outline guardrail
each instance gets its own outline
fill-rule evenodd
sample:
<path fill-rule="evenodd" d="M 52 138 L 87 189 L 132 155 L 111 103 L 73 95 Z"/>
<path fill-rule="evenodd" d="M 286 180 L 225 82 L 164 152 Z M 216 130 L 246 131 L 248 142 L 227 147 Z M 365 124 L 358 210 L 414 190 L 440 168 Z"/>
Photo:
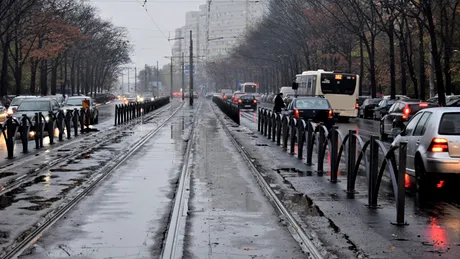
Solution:
<path fill-rule="evenodd" d="M 33 138 L 35 142 L 35 148 L 39 149 L 43 147 L 43 139 L 46 133 L 49 138 L 50 144 L 54 144 L 55 130 L 58 129 L 58 140 L 63 142 L 65 130 L 67 131 L 67 139 L 71 139 L 72 127 L 74 130 L 74 136 L 78 136 L 78 128 L 80 127 L 81 132 L 84 133 L 86 128 L 88 128 L 90 124 L 90 110 L 81 108 L 80 110 L 75 108 L 76 109 L 62 110 L 56 112 L 50 111 L 45 115 L 41 112 L 35 113 L 32 118 L 24 114 L 19 118 L 8 116 L 5 121 L 1 126 L 1 130 L 5 139 L 7 150 L 7 158 L 10 159 L 14 158 L 14 154 L 15 140 L 19 138 L 22 144 L 22 153 L 29 153 L 29 141 Z"/>
<path fill-rule="evenodd" d="M 218 97 L 214 96 L 213 96 L 212 100 L 220 109 L 223 112 L 236 123 L 239 125 L 240 123 L 240 111 L 239 106 L 227 101 L 225 101 Z"/>
<path fill-rule="evenodd" d="M 139 117 L 143 115 L 153 111 L 169 103 L 171 98 L 167 97 L 163 97 L 157 99 L 153 101 L 138 102 L 126 104 L 115 105 L 115 126 L 120 125 Z"/>
<path fill-rule="evenodd" d="M 295 119 L 274 112 L 265 108 L 258 108 L 258 132 L 270 139 L 287 151 L 289 143 L 289 152 L 294 156 L 296 143 L 298 159 L 303 159 L 303 149 L 306 144 L 306 166 L 312 166 L 313 151 L 316 145 L 317 153 L 317 174 L 322 175 L 324 171 L 323 164 L 328 149 L 331 163 L 330 182 L 337 183 L 339 166 L 344 152 L 347 165 L 347 186 L 346 193 L 349 198 L 354 198 L 356 181 L 361 163 L 364 158 L 365 171 L 368 182 L 368 207 L 372 209 L 378 208 L 378 195 L 384 172 L 388 169 L 392 184 L 392 188 L 396 198 L 396 222 L 391 224 L 402 226 L 407 224 L 404 218 L 405 196 L 405 182 L 407 150 L 407 143 L 403 142 L 398 146 L 387 149 L 377 136 L 373 136 L 365 142 L 354 130 L 350 130 L 345 136 L 336 126 L 329 130 L 321 123 L 315 125 L 312 120 Z M 395 154 L 399 150 L 399 162 L 397 165 Z M 382 153 L 384 161 L 379 166 L 379 158 Z"/>

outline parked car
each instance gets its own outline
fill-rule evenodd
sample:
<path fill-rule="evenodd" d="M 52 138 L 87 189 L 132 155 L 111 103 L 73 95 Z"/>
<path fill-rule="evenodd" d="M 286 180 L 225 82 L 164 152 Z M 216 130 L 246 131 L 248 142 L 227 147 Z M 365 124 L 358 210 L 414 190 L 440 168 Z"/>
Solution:
<path fill-rule="evenodd" d="M 90 124 L 98 124 L 98 122 L 99 116 L 98 118 L 99 113 L 98 109 L 94 101 L 91 97 L 87 96 L 72 96 L 74 97 L 69 97 L 64 104 L 64 105 L 61 110 L 72 110 L 76 108 L 80 110 L 83 106 L 83 101 L 85 100 L 89 100 L 89 105 L 91 117 L 90 122 Z"/>
<path fill-rule="evenodd" d="M 388 112 L 388 111 L 391 107 L 396 101 L 397 100 L 391 99 L 384 99 L 379 102 L 379 103 L 375 108 L 374 110 L 373 117 L 374 120 L 381 120 Z"/>
<path fill-rule="evenodd" d="M 310 119 L 317 123 L 323 122 L 328 129 L 332 128 L 334 124 L 334 114 L 331 106 L 328 100 L 322 97 L 314 97 L 300 96 L 294 98 L 286 109 L 283 113 L 284 115 L 298 119 L 302 119 L 306 120 Z"/>
<path fill-rule="evenodd" d="M 380 120 L 380 134 L 382 140 L 387 140 L 388 136 L 393 138 L 397 136 L 405 126 L 410 119 L 420 110 L 432 107 L 438 107 L 435 104 L 426 102 L 421 102 L 418 100 L 406 100 L 402 101 L 398 101 L 393 104 L 386 115 Z"/>
<path fill-rule="evenodd" d="M 25 115 L 30 118 L 32 122 L 31 131 L 35 131 L 35 114 L 41 112 L 45 119 L 47 121 L 51 119 L 50 114 L 54 115 L 59 112 L 61 107 L 55 99 L 47 97 L 40 98 L 28 98 L 24 99 L 14 112 L 13 116 L 19 120 L 20 120 L 23 115 Z"/>
<path fill-rule="evenodd" d="M 416 187 L 421 194 L 426 194 L 435 184 L 439 184 L 451 175 L 460 175 L 460 108 L 456 107 L 440 107 L 424 109 L 416 113 L 397 137 L 393 141 L 392 146 L 398 146 L 400 142 L 407 141 L 407 160 L 406 160 L 407 174 L 416 178 Z"/>
<path fill-rule="evenodd" d="M 38 96 L 16 96 L 11 102 L 9 108 L 8 106 L 7 114 L 9 115 L 13 115 L 18 107 L 24 100 L 32 98 L 41 98 Z"/>
<path fill-rule="evenodd" d="M 358 109 L 358 117 L 365 118 L 372 118 L 373 116 L 375 107 L 377 106 L 382 99 L 378 98 L 368 98 L 370 99 L 366 99 L 363 103 Z"/>

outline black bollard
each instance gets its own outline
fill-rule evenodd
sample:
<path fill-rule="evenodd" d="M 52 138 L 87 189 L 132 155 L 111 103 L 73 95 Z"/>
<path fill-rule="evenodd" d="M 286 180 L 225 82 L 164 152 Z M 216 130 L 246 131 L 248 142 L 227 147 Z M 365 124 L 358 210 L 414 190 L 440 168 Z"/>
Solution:
<path fill-rule="evenodd" d="M 49 119 L 48 120 L 47 122 L 45 118 L 45 123 L 47 128 L 50 144 L 54 144 L 54 121 L 55 119 L 53 113 L 50 111 L 47 116 L 48 117 L 44 117 Z"/>
<path fill-rule="evenodd" d="M 39 112 L 38 115 L 38 123 L 39 129 L 38 128 L 39 135 L 39 139 L 40 147 L 41 149 L 44 145 L 43 144 L 44 127 L 43 116 L 42 112 Z"/>
<path fill-rule="evenodd" d="M 337 157 L 338 155 L 338 134 L 337 129 L 338 131 L 338 126 L 333 126 L 330 132 L 331 132 L 331 136 L 330 143 L 331 143 L 330 150 L 331 170 L 331 177 L 330 181 L 333 183 L 337 183 L 338 173 L 338 164 L 339 162 Z"/>
<path fill-rule="evenodd" d="M 379 163 L 378 159 L 379 157 L 379 147 L 376 141 L 378 140 L 378 136 L 371 135 L 370 142 L 370 168 L 368 184 L 368 191 L 369 195 L 368 198 L 369 208 L 373 209 L 377 208 L 377 199 L 374 195 L 374 191 L 376 187 L 376 184 L 378 175 L 379 167 Z"/>
<path fill-rule="evenodd" d="M 325 133 L 323 129 L 324 122 L 323 124 L 322 121 L 319 125 L 319 132 L 318 151 L 318 155 L 317 170 L 317 174 L 321 176 L 323 175 L 324 171 L 323 167 L 324 159 L 325 149 L 323 149 L 325 141 L 326 141 L 325 137 Z"/>
<path fill-rule="evenodd" d="M 312 124 L 313 122 L 310 118 L 307 122 L 307 154 L 306 165 L 308 166 L 312 166 L 313 147 L 313 132 L 314 130 Z"/>
<path fill-rule="evenodd" d="M 6 139 L 7 153 L 7 158 L 9 159 L 13 159 L 14 157 L 14 146 L 15 136 L 17 132 L 17 125 L 14 124 L 13 119 L 11 116 L 8 116 L 6 120 L 6 130 L 7 134 L 4 133 L 5 141 Z"/>
<path fill-rule="evenodd" d="M 39 114 L 37 113 L 35 113 L 34 121 L 35 133 L 34 138 L 36 146 L 35 148 L 38 149 L 40 148 L 39 135 L 39 129 L 38 131 L 39 123 Z"/>
<path fill-rule="evenodd" d="M 80 111 L 79 115 L 80 114 L 79 118 L 80 122 L 80 127 L 81 133 L 84 133 L 85 129 L 85 111 L 82 107 Z"/>
<path fill-rule="evenodd" d="M 347 171 L 347 196 L 352 198 L 355 193 L 356 193 L 355 188 L 355 177 L 354 175 L 356 159 L 356 140 L 355 133 L 356 135 L 356 130 L 349 130 L 348 137 L 348 144 Z"/>
<path fill-rule="evenodd" d="M 114 120 L 114 126 L 117 126 L 117 122 L 118 116 L 117 117 L 118 111 L 118 105 L 115 105 L 115 114 L 114 118 L 115 122 Z"/>
<path fill-rule="evenodd" d="M 77 108 L 75 108 L 73 112 L 73 116 L 72 117 L 73 121 L 74 135 L 76 138 L 78 135 L 78 128 L 79 116 L 79 112 Z"/>
<path fill-rule="evenodd" d="M 67 139 L 71 139 L 71 118 L 72 120 L 71 110 L 67 110 L 66 113 L 65 117 L 65 121 L 66 129 Z"/>
<path fill-rule="evenodd" d="M 28 121 L 28 117 L 24 114 L 22 115 L 21 124 L 21 140 L 23 147 L 23 153 L 28 153 L 29 132 L 30 127 Z"/>

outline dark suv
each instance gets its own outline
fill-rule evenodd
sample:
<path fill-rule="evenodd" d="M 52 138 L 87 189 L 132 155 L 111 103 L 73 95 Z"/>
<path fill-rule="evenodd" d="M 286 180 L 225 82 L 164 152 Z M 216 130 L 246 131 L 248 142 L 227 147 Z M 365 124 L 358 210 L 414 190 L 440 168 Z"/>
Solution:
<path fill-rule="evenodd" d="M 386 140 L 390 136 L 393 138 L 398 135 L 412 117 L 415 114 L 419 111 L 426 108 L 437 107 L 434 103 L 422 102 L 418 100 L 405 100 L 403 101 L 398 101 L 393 104 L 388 111 L 388 112 L 380 121 L 380 134 L 382 140 Z"/>
<path fill-rule="evenodd" d="M 310 119 L 316 123 L 323 122 L 328 129 L 332 128 L 334 124 L 334 114 L 331 106 L 327 99 L 320 97 L 308 97 L 300 96 L 292 99 L 290 103 L 283 113 L 284 115 L 292 117 L 298 119 L 302 119 L 306 120 Z"/>
<path fill-rule="evenodd" d="M 240 95 L 236 101 L 240 109 L 251 109 L 255 111 L 257 110 L 257 101 L 254 95 L 243 95 L 241 97 Z"/>

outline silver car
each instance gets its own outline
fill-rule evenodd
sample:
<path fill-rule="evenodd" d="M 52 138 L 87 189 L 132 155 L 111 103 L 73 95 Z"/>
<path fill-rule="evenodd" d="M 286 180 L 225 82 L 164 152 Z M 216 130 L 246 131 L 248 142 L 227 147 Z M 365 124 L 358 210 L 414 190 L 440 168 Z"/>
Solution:
<path fill-rule="evenodd" d="M 442 185 L 441 181 L 443 181 L 448 174 L 460 174 L 460 107 L 440 107 L 423 109 L 415 114 L 408 123 L 403 131 L 393 141 L 392 146 L 396 146 L 402 141 L 408 141 L 407 152 L 407 173 L 415 178 L 418 191 L 422 192 L 436 183 Z"/>

